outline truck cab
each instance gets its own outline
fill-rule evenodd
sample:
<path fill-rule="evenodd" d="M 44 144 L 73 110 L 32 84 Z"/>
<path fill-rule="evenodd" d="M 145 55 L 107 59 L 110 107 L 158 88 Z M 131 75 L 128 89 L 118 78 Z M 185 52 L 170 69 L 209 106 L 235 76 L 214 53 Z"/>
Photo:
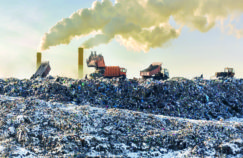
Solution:
<path fill-rule="evenodd" d="M 120 68 L 120 75 L 125 75 L 126 77 L 126 73 L 128 71 L 124 68 Z"/>
<path fill-rule="evenodd" d="M 234 69 L 232 68 L 224 68 L 224 72 L 230 73 L 234 73 Z"/>
<path fill-rule="evenodd" d="M 120 68 L 120 76 L 122 76 L 125 80 L 126 76 L 127 69 L 123 68 Z"/>
<path fill-rule="evenodd" d="M 169 78 L 169 73 L 168 69 L 164 68 L 163 70 L 162 68 L 164 76 L 167 76 L 165 77 Z"/>

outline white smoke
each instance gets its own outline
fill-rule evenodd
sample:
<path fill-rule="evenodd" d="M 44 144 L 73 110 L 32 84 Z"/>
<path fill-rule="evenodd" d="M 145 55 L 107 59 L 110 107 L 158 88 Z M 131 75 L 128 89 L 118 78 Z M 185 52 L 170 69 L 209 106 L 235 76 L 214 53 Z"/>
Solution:
<path fill-rule="evenodd" d="M 116 0 L 115 5 L 109 0 L 102 0 L 102 2 L 98 1 L 94 2 L 91 8 L 81 9 L 74 13 L 68 18 L 63 19 L 50 29 L 43 37 L 40 46 L 41 51 L 48 49 L 52 46 L 63 44 L 69 44 L 71 40 L 77 36 L 85 36 L 90 34 L 93 32 L 100 32 L 82 44 L 83 48 L 91 48 L 99 45 L 108 43 L 115 38 L 122 44 L 128 48 L 139 51 L 147 51 L 151 48 L 161 47 L 169 41 L 179 37 L 181 29 L 174 28 L 170 25 L 169 20 L 171 16 L 180 27 L 187 26 L 193 30 L 197 30 L 201 32 L 206 32 L 213 28 L 218 21 L 223 21 L 233 14 L 241 15 L 243 11 L 243 0 L 162 0 Z M 241 39 L 243 30 L 236 29 L 233 25 L 229 24 L 229 33 Z"/>

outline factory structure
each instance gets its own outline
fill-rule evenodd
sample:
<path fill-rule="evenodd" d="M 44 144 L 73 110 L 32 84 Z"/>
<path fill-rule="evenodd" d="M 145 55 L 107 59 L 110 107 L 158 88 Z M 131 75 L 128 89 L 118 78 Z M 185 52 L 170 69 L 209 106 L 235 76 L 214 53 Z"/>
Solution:
<path fill-rule="evenodd" d="M 42 56 L 41 52 L 37 52 L 37 59 L 36 64 L 37 62 L 36 67 L 37 70 L 41 64 Z"/>
<path fill-rule="evenodd" d="M 37 52 L 36 57 L 36 67 L 37 71 L 36 72 L 31 78 L 37 77 L 39 76 L 43 77 L 47 76 L 50 71 L 50 67 L 49 62 L 42 62 L 42 54 L 41 52 Z M 79 49 L 78 47 L 78 78 L 80 79 L 84 77 L 83 65 L 84 55 L 84 50 L 81 46 Z"/>
<path fill-rule="evenodd" d="M 78 48 L 78 77 L 79 79 L 83 78 L 83 71 L 84 73 L 83 68 L 83 56 L 84 58 L 83 50 L 84 52 L 83 48 L 79 47 L 81 48 Z"/>

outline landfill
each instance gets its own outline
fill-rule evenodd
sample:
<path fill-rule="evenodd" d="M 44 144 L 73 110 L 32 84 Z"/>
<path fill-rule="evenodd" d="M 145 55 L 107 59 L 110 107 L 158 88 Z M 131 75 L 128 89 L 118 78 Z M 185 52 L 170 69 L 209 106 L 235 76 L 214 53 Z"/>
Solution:
<path fill-rule="evenodd" d="M 47 78 L 25 79 L 21 80 L 13 78 L 0 79 L 0 157 L 116 157 L 220 157 L 243 157 L 243 80 L 239 79 L 213 80 L 206 80 L 202 79 L 190 80 L 183 78 L 174 78 L 164 81 L 160 80 L 122 79 L 74 79 L 63 77 L 56 77 L 48 76 Z"/>

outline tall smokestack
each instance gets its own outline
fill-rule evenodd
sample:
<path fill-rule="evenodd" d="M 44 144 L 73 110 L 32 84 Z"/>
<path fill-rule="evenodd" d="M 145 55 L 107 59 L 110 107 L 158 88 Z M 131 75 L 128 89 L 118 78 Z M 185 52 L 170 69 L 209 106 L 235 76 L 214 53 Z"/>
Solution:
<path fill-rule="evenodd" d="M 79 47 L 81 48 L 78 48 L 78 77 L 79 79 L 83 78 L 83 48 Z"/>
<path fill-rule="evenodd" d="M 37 52 L 37 60 L 36 65 L 37 63 L 36 67 L 37 65 L 37 70 L 41 64 L 41 60 L 42 56 L 41 52 Z"/>

